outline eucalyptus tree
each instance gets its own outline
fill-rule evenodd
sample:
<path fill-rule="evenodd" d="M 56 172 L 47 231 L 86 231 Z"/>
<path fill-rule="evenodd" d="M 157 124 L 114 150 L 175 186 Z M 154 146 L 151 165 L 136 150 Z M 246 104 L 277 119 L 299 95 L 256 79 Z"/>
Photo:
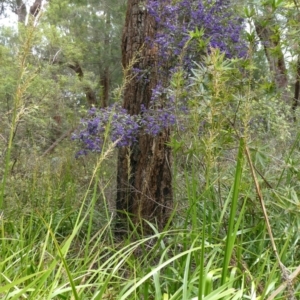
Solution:
<path fill-rule="evenodd" d="M 120 1 L 113 0 L 111 1 L 104 0 L 100 1 L 91 0 L 85 1 L 66 1 L 51 0 L 47 9 L 46 16 L 47 21 L 51 24 L 51 29 L 56 37 L 56 41 L 51 40 L 51 47 L 48 48 L 50 57 L 54 58 L 53 63 L 61 64 L 73 70 L 80 80 L 86 95 L 88 105 L 106 106 L 109 100 L 109 96 L 112 88 L 120 82 L 122 75 L 120 60 L 121 52 L 120 53 L 119 43 L 124 16 L 124 4 Z"/>
<path fill-rule="evenodd" d="M 290 0 L 285 4 L 289 4 L 288 5 L 286 13 L 286 17 L 288 29 L 287 37 L 288 41 L 287 43 L 290 47 L 291 58 L 292 62 L 291 66 L 292 66 L 292 78 L 291 84 L 294 88 L 292 109 L 295 111 L 300 105 L 300 45 L 298 36 L 300 28 L 300 2 L 297 0 Z M 293 117 L 296 118 L 296 115 Z"/>
<path fill-rule="evenodd" d="M 48 1 L 36 0 L 32 1 L 26 0 L 1 0 L 3 14 L 11 12 L 17 14 L 19 25 L 29 25 L 26 22 L 28 16 L 36 17 L 43 7 L 42 17 L 39 23 L 38 29 L 43 37 L 43 43 L 35 46 L 36 57 L 44 59 L 45 63 L 55 64 L 70 70 L 69 75 L 74 74 L 79 79 L 81 88 L 85 94 L 88 105 L 105 106 L 108 104 L 112 89 L 117 86 L 120 81 L 122 76 L 120 42 L 125 10 L 125 1 L 109 0 L 96 1 L 92 0 L 73 1 L 65 0 L 60 1 L 54 0 Z"/>
<path fill-rule="evenodd" d="M 163 129 L 158 136 L 154 137 L 150 135 L 139 134 L 137 138 L 137 142 L 130 147 L 123 147 L 119 150 L 118 163 L 117 208 L 119 212 L 119 217 L 124 219 L 123 213 L 126 212 L 131 215 L 135 223 L 140 223 L 145 219 L 152 222 L 157 222 L 161 228 L 165 225 L 172 210 L 172 187 L 171 164 L 171 149 L 167 144 L 170 134 L 169 129 Z M 155 19 L 148 12 L 145 8 L 143 1 L 137 0 L 129 0 L 127 6 L 127 11 L 126 18 L 122 40 L 122 62 L 124 69 L 130 68 L 133 60 L 137 60 L 132 67 L 147 73 L 142 79 L 138 76 L 131 79 L 125 86 L 123 107 L 127 110 L 130 115 L 140 115 L 142 106 L 149 108 L 152 95 L 152 91 L 158 83 L 158 54 L 150 47 L 145 42 L 147 38 L 153 40 L 158 32 L 156 31 L 157 25 Z"/>
<path fill-rule="evenodd" d="M 3 15 L 7 15 L 8 11 L 12 12 L 16 14 L 18 18 L 18 22 L 22 23 L 24 24 L 26 20 L 28 14 L 30 14 L 35 17 L 36 17 L 39 12 L 40 12 L 43 1 L 44 0 L 36 0 L 32 1 L 24 0 L 1 0 L 0 3 L 0 14 Z"/>
<path fill-rule="evenodd" d="M 278 19 L 276 21 L 276 16 L 274 12 L 276 8 L 266 2 L 266 3 L 259 8 L 257 12 L 257 16 L 255 20 L 255 26 L 257 34 L 264 49 L 265 55 L 269 65 L 270 70 L 270 74 L 275 86 L 277 91 L 282 93 L 284 101 L 288 102 L 289 98 L 289 95 L 287 91 L 288 83 L 288 77 L 286 63 L 283 51 L 282 44 L 281 28 Z"/>
<path fill-rule="evenodd" d="M 109 130 L 112 139 L 119 148 L 117 183 L 117 206 L 118 216 L 117 231 L 125 224 L 127 215 L 131 216 L 131 222 L 138 224 L 145 230 L 149 228 L 144 221 L 156 223 L 161 230 L 167 223 L 173 209 L 172 164 L 170 141 L 170 131 L 176 120 L 174 112 L 176 99 L 168 93 L 171 78 L 175 75 L 178 70 L 182 70 L 186 79 L 190 76 L 194 60 L 203 57 L 214 48 L 218 48 L 228 57 L 243 57 L 246 53 L 246 48 L 240 37 L 243 20 L 233 14 L 231 3 L 227 1 L 216 1 L 207 3 L 199 0 L 191 1 L 173 1 L 169 0 L 155 1 L 128 0 L 126 18 L 122 40 L 122 62 L 127 79 L 123 94 L 123 103 L 122 108 L 117 107 L 107 110 L 90 110 L 87 126 L 77 137 L 83 144 L 84 149 L 80 153 L 86 153 L 90 151 L 102 151 L 105 129 L 110 121 Z"/>
<path fill-rule="evenodd" d="M 247 10 L 247 15 L 252 18 L 255 26 L 257 36 L 264 51 L 265 57 L 269 67 L 269 76 L 273 85 L 283 101 L 289 105 L 294 112 L 299 104 L 299 76 L 300 72 L 299 55 L 300 50 L 298 39 L 298 34 L 300 26 L 300 3 L 296 0 L 287 0 L 283 1 L 260 1 L 258 5 L 248 4 L 249 10 Z"/>

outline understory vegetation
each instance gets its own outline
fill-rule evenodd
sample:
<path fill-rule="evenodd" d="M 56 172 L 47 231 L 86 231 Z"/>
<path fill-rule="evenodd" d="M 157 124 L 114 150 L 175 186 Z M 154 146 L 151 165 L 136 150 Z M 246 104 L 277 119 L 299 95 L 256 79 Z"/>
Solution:
<path fill-rule="evenodd" d="M 244 12 L 248 30 L 243 34 L 248 51 L 247 57 L 229 58 L 216 47 L 200 54 L 206 57 L 198 61 L 194 57 L 187 77 L 183 65 L 177 66 L 162 93 L 173 100 L 172 113 L 177 120 L 170 124 L 171 136 L 168 143 L 172 151 L 172 164 L 174 207 L 169 220 L 161 231 L 156 223 L 147 222 L 151 230 L 146 233 L 128 218 L 128 229 L 122 237 L 116 235 L 117 146 L 123 134 L 113 140 L 109 137 L 115 120 L 108 117 L 101 138 L 101 146 L 96 152 L 77 156 L 82 146 L 71 138 L 79 135 L 88 122 L 85 94 L 89 85 L 100 95 L 102 89 L 95 82 L 95 71 L 87 67 L 83 79 L 66 68 L 69 64 L 84 61 L 90 52 L 82 42 L 78 50 L 63 34 L 63 24 L 55 28 L 41 22 L 43 18 L 50 21 L 53 11 L 49 10 L 40 20 L 20 27 L 17 34 L 3 27 L 0 48 L 0 179 L 0 299 L 90 299 L 198 300 L 237 299 L 300 299 L 300 184 L 300 128 L 298 107 L 291 109 L 292 101 L 283 101 L 284 93 L 273 84 L 262 48 L 254 38 L 253 17 L 247 8 Z M 108 101 L 121 105 L 123 90 L 132 78 L 124 71 L 113 75 L 114 84 Z M 188 37 L 203 47 L 201 31 L 196 30 Z M 296 68 L 292 59 L 289 63 L 289 76 L 295 76 Z M 54 64 L 53 53 L 58 56 L 59 51 L 65 54 Z M 52 55 L 51 63 L 45 60 L 45 54 Z M 91 51 L 91 56 L 101 55 Z"/>

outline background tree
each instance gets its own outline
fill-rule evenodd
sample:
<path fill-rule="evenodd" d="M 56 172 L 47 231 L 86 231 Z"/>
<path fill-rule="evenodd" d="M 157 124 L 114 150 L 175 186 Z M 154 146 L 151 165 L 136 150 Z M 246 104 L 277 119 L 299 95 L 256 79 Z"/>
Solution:
<path fill-rule="evenodd" d="M 283 96 L 283 100 L 288 103 L 290 98 L 289 94 L 287 90 L 288 84 L 288 76 L 286 64 L 284 54 L 283 52 L 281 39 L 282 31 L 278 20 L 276 20 L 276 16 L 274 13 L 274 9 L 271 5 L 265 4 L 267 5 L 262 6 L 262 12 L 258 13 L 258 17 L 255 21 L 255 25 L 257 34 L 264 49 L 267 60 L 269 64 L 271 76 L 277 91 L 281 92 Z"/>
<path fill-rule="evenodd" d="M 262 1 L 261 5 L 251 6 L 255 11 L 255 17 L 253 14 L 253 18 L 257 35 L 265 54 L 265 59 L 269 66 L 270 74 L 270 78 L 277 92 L 281 95 L 282 99 L 291 107 L 294 113 L 294 120 L 297 114 L 295 111 L 298 105 L 299 95 L 299 84 L 298 80 L 299 76 L 298 60 L 299 46 L 298 41 L 295 40 L 295 31 L 299 29 L 299 5 L 298 1 L 287 0 L 278 2 L 266 1 Z M 256 50 L 255 57 L 259 53 L 259 49 Z"/>
<path fill-rule="evenodd" d="M 18 33 L 15 29 L 17 24 L 12 29 L 2 26 L 1 31 L 1 44 L 4 56 L 0 67 L 4 75 L 0 89 L 1 97 L 1 113 L 3 117 L 0 119 L 3 148 L 8 134 L 8 124 L 10 119 L 19 68 L 16 59 L 8 67 L 8 61 L 24 51 L 24 44 L 30 33 L 34 33 L 34 39 L 30 41 L 26 63 L 26 68 L 35 74 L 32 78 L 31 83 L 24 96 L 24 109 L 30 113 L 30 117 L 25 114 L 21 126 L 16 127 L 15 142 L 13 157 L 24 155 L 34 149 L 41 154 L 45 151 L 58 139 L 70 131 L 76 124 L 80 109 L 84 107 L 111 101 L 111 92 L 121 81 L 122 73 L 120 43 L 120 37 L 123 24 L 125 6 L 122 1 L 64 1 L 57 1 L 53 0 L 45 4 L 42 16 L 37 24 L 30 22 L 25 23 L 28 13 L 40 5 L 40 1 L 31 1 L 31 7 L 24 1 L 2 1 L 4 9 L 3 14 L 11 17 L 13 12 L 17 14 L 19 22 Z M 106 74 L 106 86 L 105 90 L 101 84 L 103 74 Z M 18 167 L 23 168 L 18 163 L 14 163 L 14 172 Z M 107 26 L 107 15 L 111 23 Z M 105 91 L 105 100 L 101 95 Z M 42 118 L 40 114 L 43 110 Z"/>
<path fill-rule="evenodd" d="M 80 80 L 80 84 L 85 92 L 88 105 L 106 106 L 109 101 L 111 90 L 117 86 L 121 79 L 122 74 L 120 62 L 120 56 L 119 43 L 123 21 L 124 1 L 77 1 L 76 4 L 68 1 L 60 1 L 52 0 L 47 11 L 47 19 L 52 26 L 52 30 L 56 30 L 56 41 L 52 40 L 49 56 L 56 59 L 52 63 L 58 63 L 65 67 L 69 67 L 73 70 Z M 111 86 L 109 82 L 114 82 Z"/>

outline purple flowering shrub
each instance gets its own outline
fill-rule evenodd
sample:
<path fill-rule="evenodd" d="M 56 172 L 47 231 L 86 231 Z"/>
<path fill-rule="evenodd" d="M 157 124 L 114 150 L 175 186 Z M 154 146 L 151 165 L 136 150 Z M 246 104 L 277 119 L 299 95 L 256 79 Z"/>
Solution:
<path fill-rule="evenodd" d="M 152 109 L 154 108 L 148 109 L 147 109 L 143 106 L 141 107 L 142 115 L 141 122 L 140 122 L 144 130 L 144 133 L 149 135 L 156 136 L 163 130 L 172 126 L 176 124 L 176 118 L 174 112 L 174 107 L 168 107 L 170 108 L 165 107 L 164 109 L 160 108 Z"/>
<path fill-rule="evenodd" d="M 154 136 L 158 135 L 163 130 L 170 127 L 175 124 L 175 117 L 172 110 L 154 109 L 146 109 L 142 107 L 142 115 L 131 115 L 127 113 L 127 111 L 118 105 L 116 105 L 103 109 L 91 108 L 88 113 L 88 118 L 81 121 L 82 130 L 77 134 L 73 134 L 72 139 L 80 141 L 84 148 L 78 152 L 76 156 L 85 155 L 89 152 L 101 152 L 106 136 L 109 136 L 111 141 L 116 143 L 116 147 L 120 147 L 131 146 L 135 141 L 136 143 L 138 134 L 142 131 L 146 134 Z"/>
<path fill-rule="evenodd" d="M 129 146 L 136 141 L 137 134 L 140 126 L 138 120 L 138 116 L 132 116 L 127 113 L 127 111 L 119 106 L 112 106 L 104 109 L 91 108 L 88 113 L 88 118 L 81 121 L 81 124 L 83 128 L 79 133 L 73 134 L 72 139 L 74 140 L 78 140 L 83 144 L 83 149 L 77 153 L 77 156 L 87 154 L 89 151 L 94 152 L 101 152 L 106 135 L 109 135 L 112 142 L 116 142 L 117 147 Z"/>
<path fill-rule="evenodd" d="M 183 62 L 185 69 L 191 70 L 193 61 L 199 61 L 204 53 L 212 48 L 217 48 L 226 55 L 227 58 L 238 57 L 245 57 L 247 52 L 247 48 L 241 37 L 241 32 L 243 28 L 243 19 L 235 16 L 232 6 L 229 0 L 180 0 L 176 1 L 172 0 L 148 0 L 147 8 L 149 12 L 155 19 L 158 26 L 158 32 L 154 41 L 150 41 L 151 44 L 155 44 L 159 49 L 159 54 L 160 64 L 164 66 L 167 61 L 167 67 L 174 67 L 177 63 L 181 63 L 179 59 L 183 53 Z M 196 31 L 203 32 L 199 39 L 191 39 L 190 33 Z M 188 41 L 187 49 L 182 53 L 183 49 Z"/>
<path fill-rule="evenodd" d="M 246 57 L 246 46 L 241 37 L 241 32 L 243 28 L 243 20 L 235 15 L 229 0 L 148 0 L 146 8 L 155 19 L 157 24 L 157 34 L 153 40 L 146 40 L 149 46 L 158 48 L 158 65 L 160 69 L 158 82 L 166 82 L 165 78 L 171 78 L 169 83 L 172 87 L 172 80 L 178 72 L 186 83 L 189 77 L 181 73 L 183 71 L 186 75 L 190 75 L 195 61 L 204 61 L 200 58 L 214 48 L 219 49 L 227 58 Z M 142 105 L 140 115 L 131 116 L 118 105 L 103 109 L 92 108 L 87 119 L 82 121 L 83 130 L 72 137 L 82 143 L 83 148 L 77 155 L 86 154 L 90 151 L 97 152 L 101 151 L 106 136 L 110 137 L 111 141 L 116 142 L 117 147 L 130 146 L 136 142 L 139 134 L 148 134 L 154 136 L 158 135 L 161 131 L 174 125 L 178 120 L 175 113 L 175 109 L 186 115 L 186 95 L 180 96 L 180 100 L 167 86 L 160 83 L 152 90 L 152 97 L 149 109 Z M 133 67 L 132 72 L 136 74 L 136 78 L 146 83 L 148 79 L 147 72 Z M 188 87 L 184 88 L 187 94 Z"/>

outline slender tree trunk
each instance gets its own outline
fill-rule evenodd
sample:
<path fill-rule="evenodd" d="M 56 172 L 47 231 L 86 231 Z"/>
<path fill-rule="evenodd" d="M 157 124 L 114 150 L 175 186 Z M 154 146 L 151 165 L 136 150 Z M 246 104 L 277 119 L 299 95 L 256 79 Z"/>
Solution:
<path fill-rule="evenodd" d="M 41 10 L 42 0 L 35 0 L 35 1 L 30 8 L 30 12 L 32 16 L 36 17 L 40 11 Z"/>
<path fill-rule="evenodd" d="M 22 0 L 16 0 L 16 9 L 15 13 L 17 14 L 18 18 L 18 22 L 24 24 L 25 24 L 25 22 L 27 14 L 26 6 Z"/>
<path fill-rule="evenodd" d="M 109 69 L 109 68 L 110 67 L 106 66 L 103 71 L 101 75 L 100 86 L 101 84 L 101 107 L 103 108 L 107 107 L 109 98 L 110 79 Z"/>
<path fill-rule="evenodd" d="M 255 21 L 255 26 L 257 34 L 264 48 L 265 53 L 267 60 L 269 64 L 270 72 L 277 90 L 278 91 L 282 92 L 282 97 L 284 101 L 289 102 L 289 94 L 287 90 L 288 84 L 288 79 L 286 66 L 284 56 L 281 48 L 281 44 L 280 35 L 276 28 L 276 23 L 269 8 L 267 7 L 267 11 L 263 17 L 259 20 Z"/>
<path fill-rule="evenodd" d="M 161 228 L 166 224 L 171 213 L 173 200 L 172 193 L 171 156 L 171 150 L 166 144 L 169 140 L 169 131 L 166 130 L 157 137 L 153 137 L 142 133 L 138 136 L 138 142 L 131 147 L 120 149 L 118 158 L 117 200 L 116 204 L 118 212 L 118 221 L 116 231 L 122 230 L 124 225 L 126 226 L 126 213 L 130 215 L 132 222 L 136 225 L 140 225 L 140 230 L 146 233 L 149 229 L 143 221 L 146 220 L 155 223 Z M 128 0 L 127 12 L 122 41 L 122 62 L 125 70 L 129 67 L 134 57 L 138 58 L 138 62 L 132 67 L 142 70 L 144 75 L 142 79 L 137 77 L 127 83 L 124 93 L 124 102 L 123 106 L 132 115 L 140 114 L 142 103 L 147 109 L 150 103 L 152 90 L 157 85 L 156 53 L 145 42 L 145 38 L 153 38 L 156 31 L 156 25 L 154 20 L 143 7 L 143 1 L 139 0 Z"/>
<path fill-rule="evenodd" d="M 296 121 L 296 116 L 295 112 L 298 107 L 299 107 L 300 95 L 300 55 L 298 52 L 297 64 L 296 75 L 294 91 L 294 95 L 292 108 L 294 113 L 294 121 Z M 293 1 L 297 11 L 297 20 L 299 24 L 300 22 L 300 8 L 297 1 L 295 0 Z M 298 44 L 298 49 L 299 47 L 299 42 Z M 298 50 L 299 52 L 299 49 Z"/>
<path fill-rule="evenodd" d="M 103 61 L 101 68 L 100 82 L 101 88 L 101 104 L 102 108 L 107 107 L 109 98 L 110 81 L 109 62 L 107 61 Z M 106 16 L 105 27 L 106 25 L 105 32 L 104 43 L 104 47 L 109 54 L 111 50 L 110 47 L 110 41 L 111 21 L 111 16 L 109 11 L 106 12 Z"/>
<path fill-rule="evenodd" d="M 25 24 L 27 13 L 26 4 L 22 1 L 24 0 L 16 0 L 15 5 L 16 3 L 15 9 L 12 10 L 17 14 L 19 23 Z M 30 7 L 29 11 L 32 16 L 36 17 L 40 11 L 42 3 L 42 0 L 35 0 L 35 1 Z"/>
<path fill-rule="evenodd" d="M 297 67 L 296 76 L 294 92 L 293 104 L 292 106 L 294 112 L 299 106 L 300 87 L 300 55 L 298 55 L 297 63 Z M 296 120 L 296 117 L 293 118 Z"/>

